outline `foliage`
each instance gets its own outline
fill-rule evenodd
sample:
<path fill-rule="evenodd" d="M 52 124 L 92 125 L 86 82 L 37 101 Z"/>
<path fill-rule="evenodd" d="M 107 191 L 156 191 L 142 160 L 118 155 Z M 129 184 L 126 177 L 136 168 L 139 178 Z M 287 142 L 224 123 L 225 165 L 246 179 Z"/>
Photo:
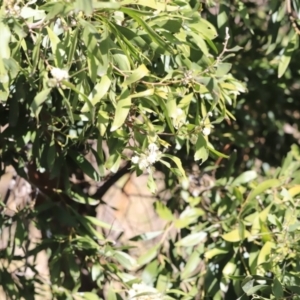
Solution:
<path fill-rule="evenodd" d="M 148 0 L 96 1 L 89 0 L 59 1 L 51 0 L 15 1 L 7 0 L 2 3 L 0 13 L 0 28 L 2 43 L 0 49 L 0 159 L 2 175 L 11 164 L 20 176 L 26 179 L 33 189 L 31 202 L 13 214 L 8 214 L 4 200 L 1 217 L 2 231 L 9 230 L 10 239 L 7 247 L 1 250 L 0 282 L 10 299 L 35 299 L 36 295 L 56 299 L 142 299 L 146 295 L 155 299 L 257 299 L 299 299 L 299 223 L 297 217 L 299 208 L 300 164 L 299 149 L 294 145 L 280 167 L 276 168 L 295 139 L 283 134 L 287 124 L 294 125 L 298 112 L 296 97 L 299 93 L 299 61 L 292 55 L 298 48 L 299 31 L 295 20 L 289 21 L 288 15 L 299 11 L 298 1 L 281 2 L 223 1 L 219 3 L 178 0 L 162 2 Z M 103 203 L 102 197 L 114 183 L 129 171 L 148 175 L 148 187 L 157 198 L 155 209 L 158 216 L 166 225 L 162 232 L 148 232 L 131 239 L 136 242 L 152 241 L 152 247 L 139 257 L 135 257 L 130 241 L 125 244 L 110 240 L 106 230 L 115 230 L 114 226 L 96 218 L 96 207 Z M 39 253 L 47 253 L 50 278 L 42 278 L 34 266 Z M 168 198 L 161 198 L 156 186 L 156 168 L 164 174 Z M 32 241 L 27 229 L 33 224 L 42 234 L 40 241 Z M 101 182 L 93 195 L 84 192 L 90 181 Z M 201 174 L 193 174 L 194 160 L 201 167 Z M 22 248 L 22 254 L 15 253 L 16 248 Z M 22 265 L 10 272 L 12 265 Z M 192 188 L 193 181 L 201 187 Z M 26 276 L 28 269 L 34 275 Z"/>

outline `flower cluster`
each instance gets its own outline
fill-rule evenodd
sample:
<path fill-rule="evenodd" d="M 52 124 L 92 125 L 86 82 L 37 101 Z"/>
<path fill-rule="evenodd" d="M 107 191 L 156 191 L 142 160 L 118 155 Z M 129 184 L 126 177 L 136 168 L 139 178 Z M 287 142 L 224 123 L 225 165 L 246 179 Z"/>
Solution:
<path fill-rule="evenodd" d="M 151 166 L 160 159 L 161 153 L 161 152 L 156 144 L 152 143 L 148 145 L 148 149 L 143 153 L 142 154 L 138 154 L 132 157 L 132 163 L 138 165 L 139 169 L 144 170 L 150 171 Z"/>
<path fill-rule="evenodd" d="M 178 129 L 182 126 L 187 123 L 186 120 L 186 116 L 184 112 L 181 108 L 177 108 L 176 110 L 176 114 L 174 114 L 173 119 L 173 124 L 176 129 Z"/>
<path fill-rule="evenodd" d="M 160 293 L 159 293 L 157 289 L 148 286 L 143 283 L 139 283 L 141 284 L 133 284 L 131 289 L 128 292 L 129 299 L 136 300 L 156 300 L 163 299 L 163 295 Z"/>
<path fill-rule="evenodd" d="M 52 70 L 50 71 L 52 76 L 58 83 L 64 80 L 67 80 L 69 77 L 69 75 L 67 71 L 65 70 L 54 67 L 54 68 L 50 69 Z"/>
<path fill-rule="evenodd" d="M 5 4 L 6 9 L 5 13 L 6 11 L 7 16 L 19 16 L 21 11 L 21 10 L 20 6 L 15 2 L 17 1 L 11 0 L 7 0 Z"/>
<path fill-rule="evenodd" d="M 211 132 L 211 127 L 208 125 L 206 126 L 202 129 L 202 133 L 206 136 L 208 136 Z"/>

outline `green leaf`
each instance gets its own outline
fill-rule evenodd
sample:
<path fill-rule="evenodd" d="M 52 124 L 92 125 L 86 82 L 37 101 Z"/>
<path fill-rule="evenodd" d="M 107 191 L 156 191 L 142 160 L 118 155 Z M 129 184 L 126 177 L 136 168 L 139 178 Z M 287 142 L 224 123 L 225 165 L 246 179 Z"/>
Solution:
<path fill-rule="evenodd" d="M 127 77 L 125 81 L 123 82 L 122 86 L 126 86 L 136 82 L 143 78 L 145 76 L 149 73 L 149 71 L 144 64 L 142 65 L 140 65 L 137 69 L 133 71 L 131 75 Z"/>
<path fill-rule="evenodd" d="M 257 286 L 253 286 L 253 287 L 248 289 L 244 289 L 244 286 L 243 289 L 248 296 L 254 295 L 255 294 L 259 291 L 263 290 L 267 288 L 269 288 L 269 286 L 267 285 L 255 285 Z"/>
<path fill-rule="evenodd" d="M 94 206 L 99 204 L 100 202 L 101 201 L 92 198 L 85 195 L 81 195 L 72 191 L 66 193 L 70 198 L 76 202 L 83 204 L 91 205 Z"/>
<path fill-rule="evenodd" d="M 186 175 L 184 170 L 182 166 L 181 160 L 177 157 L 172 155 L 167 154 L 163 154 L 162 157 L 166 157 L 172 160 L 176 165 L 181 175 L 185 180 L 186 176 Z"/>
<path fill-rule="evenodd" d="M 139 265 L 143 265 L 147 264 L 155 258 L 157 258 L 158 253 L 159 245 L 156 245 L 154 246 L 140 256 L 137 261 Z"/>
<path fill-rule="evenodd" d="M 135 259 L 128 254 L 124 252 L 119 251 L 115 251 L 114 254 L 114 258 L 124 267 L 129 270 L 131 270 L 137 267 L 138 265 Z"/>
<path fill-rule="evenodd" d="M 1 19 L 0 24 L 1 39 L 0 56 L 0 60 L 6 58 L 10 58 L 10 49 L 9 45 L 11 37 L 11 32 L 8 26 L 2 22 L 2 20 Z M 1 76 L 0 77 L 1 80 Z M 1 72 L 0 74 L 1 75 Z"/>
<path fill-rule="evenodd" d="M 100 220 L 97 218 L 90 216 L 84 216 L 84 218 L 94 225 L 99 227 L 111 230 L 115 230 L 122 231 L 119 229 L 114 228 L 113 224 L 109 224 Z"/>
<path fill-rule="evenodd" d="M 121 7 L 120 3 L 116 2 L 110 2 L 98 1 L 93 3 L 94 5 L 94 9 L 111 9 L 116 10 L 120 8 Z"/>
<path fill-rule="evenodd" d="M 263 246 L 260 251 L 259 255 L 258 256 L 257 265 L 260 265 L 266 262 L 268 262 L 269 258 L 273 248 L 275 246 L 273 242 L 267 241 Z"/>
<path fill-rule="evenodd" d="M 105 135 L 106 131 L 110 121 L 108 112 L 99 110 L 101 111 L 98 112 L 98 127 L 101 138 L 102 137 Z"/>
<path fill-rule="evenodd" d="M 293 53 L 297 46 L 298 42 L 298 38 L 299 38 L 297 33 L 295 33 L 291 40 L 289 42 L 283 53 L 282 58 L 281 56 L 279 65 L 278 70 L 278 78 L 282 77 L 282 76 L 285 72 L 289 64 Z"/>
<path fill-rule="evenodd" d="M 207 40 L 211 40 L 217 37 L 217 32 L 215 28 L 211 23 L 204 19 L 200 17 L 196 18 L 194 23 L 189 23 L 188 26 L 193 29 L 198 33 L 206 38 L 207 42 L 209 41 Z"/>
<path fill-rule="evenodd" d="M 289 290 L 297 295 L 300 295 L 300 287 L 298 286 L 287 286 L 287 290 L 288 288 Z"/>
<path fill-rule="evenodd" d="M 222 63 L 218 64 L 216 72 L 216 76 L 221 77 L 225 76 L 230 70 L 232 66 L 232 64 L 228 63 Z"/>
<path fill-rule="evenodd" d="M 130 93 L 126 87 L 122 92 L 120 97 L 117 103 L 117 105 L 114 118 L 111 129 L 110 131 L 114 131 L 121 127 L 124 123 L 127 117 L 131 107 L 131 100 Z"/>
<path fill-rule="evenodd" d="M 94 106 L 106 95 L 109 89 L 111 84 L 111 80 L 107 77 L 109 76 L 103 75 L 100 82 L 96 84 L 91 93 L 89 96 L 90 102 L 91 105 Z M 89 109 L 90 105 L 89 105 L 86 103 L 85 103 L 81 110 L 81 112 L 85 112 L 89 111 Z"/>
<path fill-rule="evenodd" d="M 59 48 L 60 40 L 56 34 L 54 33 L 50 27 L 47 27 L 48 36 L 49 38 L 52 51 L 53 55 L 56 65 L 56 67 L 63 67 L 62 64 L 62 59 L 63 53 L 59 52 L 62 50 L 60 49 Z"/>
<path fill-rule="evenodd" d="M 250 202 L 251 200 L 255 199 L 255 197 L 261 194 L 266 190 L 270 188 L 275 188 L 279 186 L 281 182 L 277 179 L 270 179 L 261 183 L 253 190 L 251 192 L 248 197 L 247 196 L 246 202 Z"/>
<path fill-rule="evenodd" d="M 203 231 L 199 232 L 190 234 L 183 238 L 178 241 L 175 245 L 175 246 L 179 247 L 180 246 L 185 247 L 189 247 L 197 245 L 204 242 L 207 236 L 207 233 Z"/>
<path fill-rule="evenodd" d="M 71 151 L 69 153 L 70 156 L 80 169 L 87 175 L 91 178 L 96 181 L 100 181 L 100 177 L 98 173 L 91 164 L 82 154 Z"/>
<path fill-rule="evenodd" d="M 116 153 L 116 154 L 111 155 L 108 160 L 107 160 L 105 165 L 107 169 L 109 169 L 111 172 L 116 173 L 118 172 L 122 160 L 121 159 L 121 155 L 120 155 Z"/>
<path fill-rule="evenodd" d="M 113 286 L 109 286 L 108 288 L 107 295 L 107 300 L 118 300 L 116 293 L 115 294 Z"/>
<path fill-rule="evenodd" d="M 201 134 L 199 134 L 198 137 L 195 147 L 196 150 L 194 155 L 194 159 L 197 161 L 201 159 L 201 163 L 205 162 L 208 158 L 209 154 L 209 152 L 207 148 L 207 142 L 203 135 Z"/>
<path fill-rule="evenodd" d="M 276 299 L 278 299 L 282 298 L 284 293 L 283 292 L 283 288 L 279 280 L 275 277 L 273 281 L 273 285 L 272 290 Z"/>
<path fill-rule="evenodd" d="M 39 107 L 47 100 L 49 95 L 51 91 L 51 88 L 47 88 L 38 93 L 35 97 L 32 103 L 31 104 L 31 109 L 32 111 L 35 115 L 37 118 L 39 111 Z"/>
<path fill-rule="evenodd" d="M 206 251 L 204 255 L 206 259 L 210 259 L 214 257 L 215 256 L 226 254 L 230 251 L 228 249 L 218 248 L 213 248 L 213 249 Z"/>
<path fill-rule="evenodd" d="M 167 206 L 161 202 L 160 201 L 156 201 L 155 204 L 155 209 L 160 218 L 167 221 L 173 221 L 174 219 L 174 217 L 172 213 L 168 207 L 167 209 Z"/>
<path fill-rule="evenodd" d="M 91 0 L 76 0 L 75 4 L 74 5 L 75 9 L 79 11 L 83 11 L 85 14 L 90 15 L 93 13 L 93 1 Z"/>
<path fill-rule="evenodd" d="M 167 5 L 167 4 L 163 2 L 159 2 L 154 0 L 137 0 L 133 3 L 135 3 L 135 5 L 145 6 L 161 12 L 168 11 L 174 11 L 178 10 L 178 6 L 176 5 L 170 6 L 172 5 Z M 125 0 L 121 1 L 121 3 L 122 6 L 132 5 L 132 0 Z"/>
<path fill-rule="evenodd" d="M 80 292 L 79 294 L 80 296 L 83 295 L 84 299 L 89 300 L 101 300 L 97 295 L 96 293 L 88 292 L 83 292 L 85 293 Z"/>
<path fill-rule="evenodd" d="M 231 184 L 231 186 L 236 186 L 250 182 L 256 178 L 257 178 L 257 173 L 258 172 L 250 170 L 252 171 L 247 171 L 238 176 Z"/>
<path fill-rule="evenodd" d="M 168 50 L 171 53 L 173 53 L 173 49 L 154 31 L 151 27 L 147 25 L 147 23 L 138 16 L 137 12 L 132 9 L 123 7 L 122 6 L 121 11 L 133 18 L 149 35 L 153 42 L 154 42 L 164 49 Z"/>
<path fill-rule="evenodd" d="M 151 193 L 154 194 L 157 192 L 157 186 L 152 174 L 149 174 L 148 177 L 147 182 L 147 186 Z"/>
<path fill-rule="evenodd" d="M 250 235 L 249 231 L 245 230 L 243 235 L 242 237 L 241 233 L 239 229 L 235 229 L 230 232 L 223 235 L 222 234 L 222 238 L 226 241 L 231 242 L 239 242 L 246 238 L 248 238 Z"/>

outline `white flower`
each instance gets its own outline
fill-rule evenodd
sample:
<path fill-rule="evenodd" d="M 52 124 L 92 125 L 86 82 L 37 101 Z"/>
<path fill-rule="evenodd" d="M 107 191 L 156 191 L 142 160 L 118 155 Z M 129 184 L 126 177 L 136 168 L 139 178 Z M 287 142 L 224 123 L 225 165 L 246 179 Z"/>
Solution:
<path fill-rule="evenodd" d="M 154 164 L 158 159 L 158 153 L 156 152 L 150 152 L 148 156 L 147 155 L 147 160 L 149 163 L 150 164 Z"/>
<path fill-rule="evenodd" d="M 176 111 L 176 116 L 181 116 L 183 114 L 183 110 L 181 108 L 177 108 Z"/>
<path fill-rule="evenodd" d="M 152 152 L 157 151 L 159 149 L 157 145 L 154 143 L 150 143 L 148 146 L 149 151 Z"/>
<path fill-rule="evenodd" d="M 181 108 L 177 108 L 175 113 L 172 118 L 173 118 L 173 124 L 176 129 L 178 129 L 185 124 L 186 120 L 186 116 L 184 112 Z"/>
<path fill-rule="evenodd" d="M 161 153 L 161 152 L 158 147 L 155 143 L 151 143 L 148 145 L 148 149 L 143 153 L 139 155 L 139 154 L 136 155 L 131 158 L 132 163 L 134 164 L 138 164 L 140 170 L 145 170 L 147 169 L 149 171 L 154 163 L 159 160 Z"/>
<path fill-rule="evenodd" d="M 152 287 L 148 286 L 143 283 L 139 283 L 141 284 L 133 284 L 131 289 L 128 292 L 129 299 L 136 300 L 156 300 L 163 299 L 163 295 L 162 294 L 158 292 L 158 290 Z"/>
<path fill-rule="evenodd" d="M 136 155 L 137 156 L 133 156 L 131 159 L 132 163 L 134 164 L 138 164 L 140 159 L 140 157 Z"/>
<path fill-rule="evenodd" d="M 206 136 L 208 136 L 211 132 L 211 127 L 209 126 L 207 126 L 203 128 L 202 133 Z"/>
<path fill-rule="evenodd" d="M 61 82 L 63 80 L 67 80 L 69 77 L 69 75 L 67 71 L 62 69 L 56 68 L 55 67 L 51 69 L 51 74 L 53 77 L 54 78 L 59 82 Z"/>
<path fill-rule="evenodd" d="M 139 168 L 142 170 L 144 170 L 150 166 L 149 162 L 148 162 L 146 157 L 142 157 L 144 158 L 140 158 L 139 163 Z"/>

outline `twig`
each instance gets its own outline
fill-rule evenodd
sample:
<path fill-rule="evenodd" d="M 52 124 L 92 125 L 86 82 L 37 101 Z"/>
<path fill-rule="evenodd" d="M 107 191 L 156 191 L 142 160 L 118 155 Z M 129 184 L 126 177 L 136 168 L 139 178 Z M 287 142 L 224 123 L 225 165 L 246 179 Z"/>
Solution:
<path fill-rule="evenodd" d="M 221 60 L 222 57 L 228 50 L 227 46 L 230 38 L 229 32 L 229 28 L 227 26 L 225 30 L 226 35 L 225 36 L 225 40 L 223 44 L 224 46 L 222 51 L 218 57 L 217 57 L 216 61 L 217 65 Z"/>

